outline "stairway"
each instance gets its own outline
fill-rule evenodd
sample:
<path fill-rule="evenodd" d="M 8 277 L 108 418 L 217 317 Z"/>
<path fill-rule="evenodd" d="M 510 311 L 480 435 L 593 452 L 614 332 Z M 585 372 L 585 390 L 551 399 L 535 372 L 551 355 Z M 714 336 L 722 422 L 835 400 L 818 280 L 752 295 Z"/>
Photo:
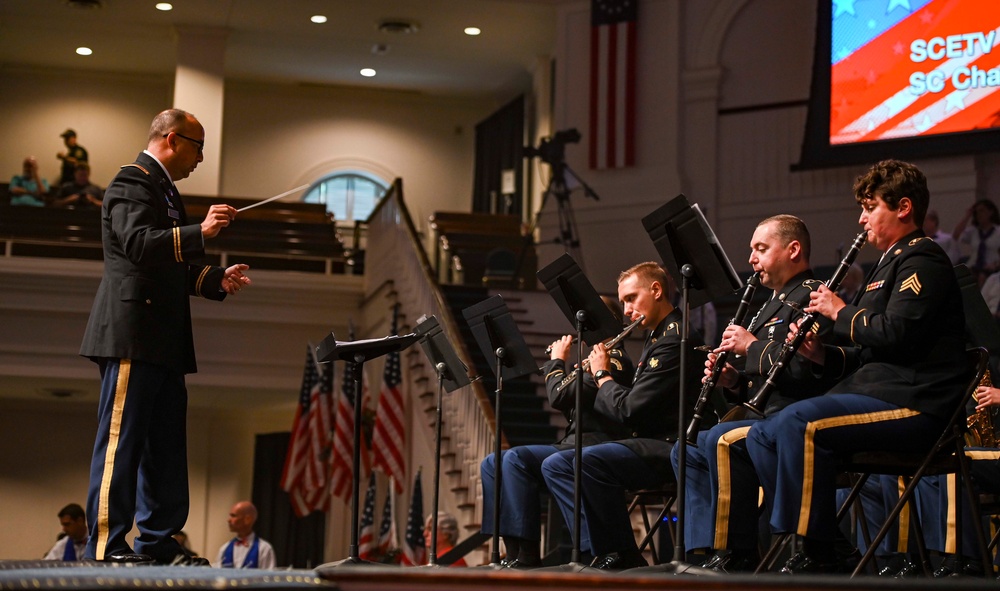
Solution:
<path fill-rule="evenodd" d="M 501 416 L 501 426 L 509 446 L 550 443 L 558 440 L 561 430 L 559 422 L 553 423 L 553 417 L 563 418 L 549 408 L 544 388 L 543 377 L 535 373 L 515 379 L 505 380 L 503 384 Z M 487 359 L 483 354 L 462 314 L 463 310 L 491 297 L 487 289 L 472 286 L 442 285 L 441 289 L 451 311 L 460 327 L 462 338 L 473 359 L 474 368 L 469 372 L 481 376 L 483 385 L 495 407 L 496 386 L 494 358 Z M 521 292 L 505 291 L 504 300 L 535 358 L 544 362 L 544 348 L 559 335 L 552 333 L 540 333 L 533 329 L 532 311 L 523 305 L 519 296 Z"/>

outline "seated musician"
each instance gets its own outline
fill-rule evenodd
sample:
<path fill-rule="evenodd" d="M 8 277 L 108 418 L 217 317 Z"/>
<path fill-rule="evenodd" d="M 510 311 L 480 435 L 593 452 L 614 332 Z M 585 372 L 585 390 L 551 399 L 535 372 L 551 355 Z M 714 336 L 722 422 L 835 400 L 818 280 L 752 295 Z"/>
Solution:
<path fill-rule="evenodd" d="M 745 443 L 764 490 L 773 533 L 796 533 L 804 538 L 803 552 L 789 560 L 782 572 L 841 572 L 845 567 L 834 554 L 837 462 L 842 458 L 857 451 L 911 452 L 931 449 L 960 400 L 967 372 L 962 296 L 949 258 L 939 245 L 925 236 L 920 228 L 930 200 L 925 177 L 914 165 L 890 159 L 874 165 L 854 183 L 855 200 L 862 207 L 859 222 L 867 232 L 867 241 L 884 254 L 868 276 L 860 298 L 849 305 L 823 285 L 811 294 L 807 312 L 820 314 L 834 322 L 833 335 L 851 344 L 847 346 L 824 345 L 816 335 L 807 335 L 798 353 L 815 363 L 814 369 L 839 380 L 826 395 L 797 401 L 767 420 L 753 424 Z"/>
<path fill-rule="evenodd" d="M 650 330 L 630 385 L 620 385 L 606 373 L 611 367 L 610 357 L 602 347 L 594 347 L 587 361 L 598 386 L 594 407 L 597 412 L 622 423 L 631 431 L 632 438 L 590 446 L 582 451 L 582 493 L 580 549 L 595 556 L 592 566 L 601 569 L 621 569 L 647 565 L 638 549 L 627 510 L 625 491 L 661 487 L 674 480 L 669 461 L 670 450 L 677 435 L 677 409 L 680 392 L 681 330 L 682 314 L 670 303 L 665 290 L 666 274 L 658 264 L 646 261 L 625 271 L 618 278 L 618 296 L 630 321 L 645 316 L 641 326 Z M 575 450 L 569 449 L 551 456 L 542 463 L 543 476 L 567 523 L 574 522 L 574 472 Z M 706 356 L 693 348 L 703 343 L 701 336 L 691 331 L 686 354 L 689 403 L 693 404 L 699 389 L 700 371 Z"/>

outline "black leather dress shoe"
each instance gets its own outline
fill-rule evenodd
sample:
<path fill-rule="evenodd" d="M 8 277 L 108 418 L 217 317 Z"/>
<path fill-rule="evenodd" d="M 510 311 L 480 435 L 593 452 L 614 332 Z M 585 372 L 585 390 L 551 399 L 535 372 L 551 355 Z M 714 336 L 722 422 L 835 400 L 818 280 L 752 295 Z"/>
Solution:
<path fill-rule="evenodd" d="M 503 568 L 516 569 L 523 570 L 537 568 L 543 566 L 540 560 L 534 562 L 518 559 L 514 559 L 501 564 Z"/>
<path fill-rule="evenodd" d="M 952 556 L 948 556 L 933 573 L 933 578 L 958 577 L 974 577 L 983 578 L 983 570 L 980 562 L 969 559 L 958 561 Z"/>
<path fill-rule="evenodd" d="M 840 573 L 845 572 L 844 565 L 840 562 L 835 560 L 831 561 L 826 561 L 808 556 L 804 556 L 804 558 L 796 564 L 790 567 L 788 563 L 778 572 L 782 574 L 793 574 L 797 575 L 804 574 L 821 574 Z"/>
<path fill-rule="evenodd" d="M 649 565 L 641 556 L 634 556 L 620 555 L 618 552 L 597 556 L 590 565 L 591 568 L 602 570 L 623 570 L 631 568 L 644 567 Z"/>
<path fill-rule="evenodd" d="M 210 561 L 206 558 L 191 554 L 182 553 L 177 555 L 167 564 L 174 566 L 210 566 Z"/>
<path fill-rule="evenodd" d="M 724 560 L 729 556 L 716 553 L 711 556 L 706 560 L 699 565 L 701 568 L 712 569 L 716 567 Z"/>
<path fill-rule="evenodd" d="M 150 564 L 154 562 L 153 558 L 147 555 L 130 552 L 122 552 L 105 555 L 104 562 L 108 562 L 122 564 L 131 564 L 135 565 Z"/>
<path fill-rule="evenodd" d="M 728 573 L 733 573 L 754 572 L 760 561 L 759 555 L 755 552 L 731 552 L 715 565 L 711 568 L 719 572 Z"/>
<path fill-rule="evenodd" d="M 916 578 L 924 576 L 924 572 L 920 565 L 908 559 L 904 559 L 898 571 L 895 573 L 894 578 Z"/>

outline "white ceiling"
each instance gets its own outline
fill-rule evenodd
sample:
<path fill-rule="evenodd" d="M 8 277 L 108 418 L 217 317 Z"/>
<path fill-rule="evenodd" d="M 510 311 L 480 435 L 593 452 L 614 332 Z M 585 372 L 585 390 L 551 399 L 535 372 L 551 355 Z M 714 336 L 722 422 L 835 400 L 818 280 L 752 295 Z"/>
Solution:
<path fill-rule="evenodd" d="M 395 89 L 445 95 L 500 96 L 530 88 L 530 74 L 538 58 L 553 53 L 556 5 L 567 0 L 172 0 L 173 10 L 166 13 L 155 9 L 156 0 L 86 0 L 102 4 L 99 8 L 78 8 L 74 4 L 85 0 L 2 0 L 0 7 L 0 56 L 4 65 L 172 75 L 177 62 L 177 27 L 203 27 L 227 32 L 225 78 L 293 83 L 345 85 Z M 385 19 L 413 21 L 420 26 L 416 33 L 391 34 L 379 31 L 379 23 Z M 462 32 L 467 25 L 482 28 L 482 34 L 473 38 Z M 377 70 L 376 78 L 363 78 L 358 71 L 366 66 Z M 90 47 L 94 54 L 86 58 L 74 54 L 78 46 Z M 319 13 L 328 17 L 326 24 L 313 24 L 309 18 Z M 372 48 L 378 44 L 388 45 L 388 52 L 375 56 Z"/>

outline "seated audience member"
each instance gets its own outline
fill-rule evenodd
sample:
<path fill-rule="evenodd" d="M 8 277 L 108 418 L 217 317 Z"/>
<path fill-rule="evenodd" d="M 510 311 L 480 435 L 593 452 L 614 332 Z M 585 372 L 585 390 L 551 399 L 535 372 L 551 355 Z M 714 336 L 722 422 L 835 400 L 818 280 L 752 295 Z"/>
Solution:
<path fill-rule="evenodd" d="M 457 543 L 459 535 L 457 519 L 450 513 L 439 511 L 438 515 L 437 538 L 437 557 L 439 558 L 452 550 Z M 426 548 L 429 552 L 432 547 L 432 531 L 433 515 L 428 515 L 426 519 L 423 534 Z M 463 556 L 448 566 L 463 567 L 468 566 Z"/>
<path fill-rule="evenodd" d="M 10 204 L 17 206 L 28 206 L 41 207 L 45 206 L 49 188 L 47 181 L 40 178 L 37 160 L 30 155 L 23 162 L 23 174 L 13 176 L 8 187 L 11 197 Z"/>
<path fill-rule="evenodd" d="M 64 536 L 60 538 L 44 557 L 45 560 L 73 561 L 81 560 L 89 536 L 87 523 L 84 509 L 79 504 L 73 503 L 66 506 L 59 511 L 58 515 Z"/>
<path fill-rule="evenodd" d="M 988 199 L 980 199 L 973 204 L 956 226 L 952 235 L 957 242 L 968 245 L 970 249 L 970 254 L 966 263 L 969 268 L 978 278 L 978 282 L 981 286 L 986 277 L 1000 268 L 1000 212 L 994 202 Z"/>
<path fill-rule="evenodd" d="M 257 508 L 249 501 L 242 501 L 235 504 L 230 511 L 228 519 L 228 527 L 236 536 L 220 548 L 217 559 L 213 566 L 224 568 L 241 568 L 274 569 L 276 564 L 275 554 L 271 544 L 254 533 L 253 528 L 258 516 Z"/>
<path fill-rule="evenodd" d="M 961 260 L 961 251 L 952 234 L 944 231 L 940 229 L 940 223 L 937 211 L 932 209 L 928 211 L 925 217 L 923 228 L 925 234 L 939 244 L 946 253 L 953 264 L 958 264 Z"/>
<path fill-rule="evenodd" d="M 73 182 L 61 184 L 58 195 L 53 201 L 53 205 L 60 207 L 81 208 L 98 208 L 102 205 L 103 191 L 100 187 L 90 182 L 90 165 L 84 162 L 76 165 Z"/>

